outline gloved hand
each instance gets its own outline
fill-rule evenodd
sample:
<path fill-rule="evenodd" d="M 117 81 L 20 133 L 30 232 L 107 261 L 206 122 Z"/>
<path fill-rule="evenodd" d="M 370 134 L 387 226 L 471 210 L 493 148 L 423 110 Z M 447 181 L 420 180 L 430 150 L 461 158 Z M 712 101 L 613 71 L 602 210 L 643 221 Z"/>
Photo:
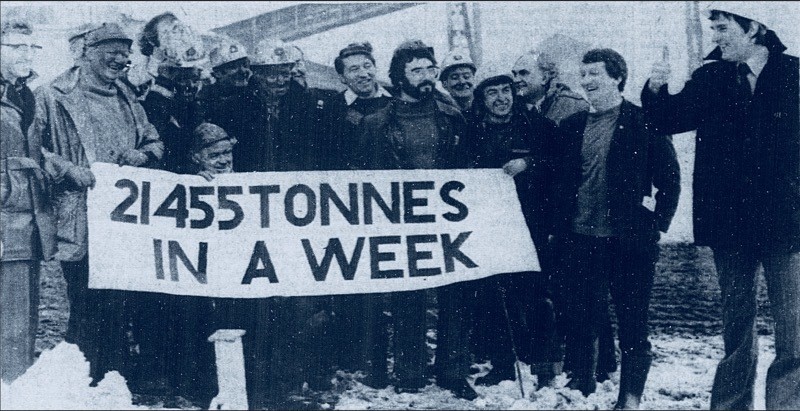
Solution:
<path fill-rule="evenodd" d="M 93 188 L 95 184 L 95 177 L 89 168 L 76 166 L 67 170 L 65 177 L 76 185 L 81 188 Z"/>

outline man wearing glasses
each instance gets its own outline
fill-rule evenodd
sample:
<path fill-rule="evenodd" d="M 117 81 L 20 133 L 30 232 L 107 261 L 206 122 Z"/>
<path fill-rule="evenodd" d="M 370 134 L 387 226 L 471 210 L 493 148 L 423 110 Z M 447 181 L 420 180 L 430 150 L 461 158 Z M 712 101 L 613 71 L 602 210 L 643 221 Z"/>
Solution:
<path fill-rule="evenodd" d="M 39 278 L 41 260 L 51 258 L 54 250 L 55 233 L 45 176 L 42 170 L 41 141 L 37 135 L 26 137 L 35 109 L 34 96 L 25 82 L 36 75 L 31 69 L 33 53 L 41 47 L 33 43 L 31 26 L 26 23 L 9 21 L 2 24 L 0 55 L 0 137 L 0 247 L 0 379 L 9 384 L 33 365 L 35 340 L 38 323 Z"/>
<path fill-rule="evenodd" d="M 462 151 L 466 123 L 458 108 L 450 98 L 436 90 L 435 83 L 439 74 L 433 49 L 419 40 L 403 42 L 394 52 L 390 65 L 389 76 L 393 85 L 398 91 L 386 107 L 364 118 L 362 124 L 362 146 L 365 169 L 448 169 L 465 167 L 467 157 Z M 452 391 L 457 397 L 469 400 L 477 399 L 477 394 L 466 380 L 469 374 L 468 326 L 464 319 L 466 294 L 463 284 L 455 284 L 436 289 L 439 309 L 435 372 L 438 386 Z M 426 325 L 427 292 L 423 290 L 392 293 L 389 297 L 389 307 L 394 323 L 394 384 L 396 392 L 417 392 L 429 383 L 426 374 Z M 386 359 L 375 358 L 372 365 L 373 381 L 380 381 L 380 375 L 386 375 Z M 383 308 L 376 307 L 369 310 L 368 315 L 381 315 Z"/>

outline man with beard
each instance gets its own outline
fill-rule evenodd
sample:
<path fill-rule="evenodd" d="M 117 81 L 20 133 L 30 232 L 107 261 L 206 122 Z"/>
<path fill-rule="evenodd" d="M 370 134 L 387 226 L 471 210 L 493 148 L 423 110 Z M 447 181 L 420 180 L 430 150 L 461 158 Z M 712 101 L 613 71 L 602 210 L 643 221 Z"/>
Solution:
<path fill-rule="evenodd" d="M 642 91 L 642 101 L 647 118 L 660 132 L 679 133 L 696 130 L 696 145 L 693 193 L 694 244 L 712 248 L 722 298 L 725 355 L 718 365 L 711 393 L 711 409 L 747 409 L 753 407 L 758 351 L 755 325 L 757 309 L 756 296 L 758 272 L 762 266 L 775 324 L 775 357 L 766 376 L 766 409 L 800 409 L 800 252 L 800 86 L 798 57 L 785 54 L 786 48 L 770 25 L 777 16 L 768 5 L 714 1 L 707 11 L 713 32 L 712 41 L 718 45 L 706 59 L 711 61 L 696 70 L 679 94 L 671 95 L 668 89 L 669 69 L 668 56 L 655 64 L 649 81 Z"/>
<path fill-rule="evenodd" d="M 573 375 L 567 386 L 588 396 L 596 390 L 597 341 L 600 315 L 606 310 L 609 289 L 616 309 L 621 357 L 620 388 L 615 409 L 638 409 L 652 359 L 648 320 L 649 303 L 659 251 L 659 232 L 666 232 L 676 211 L 680 190 L 680 170 L 670 136 L 652 132 L 640 108 L 623 99 L 622 94 L 627 78 L 627 66 L 622 56 L 612 49 L 594 49 L 584 55 L 581 68 L 581 82 L 592 106 L 592 111 L 578 113 L 562 121 L 563 144 L 556 145 L 556 167 L 553 193 L 555 240 L 559 267 L 557 278 L 568 315 L 565 323 L 573 328 L 567 334 L 567 345 L 575 357 Z"/>
<path fill-rule="evenodd" d="M 33 30 L 28 23 L 20 21 L 4 21 L 0 30 L 0 224 L 0 333 L 0 380 L 10 384 L 33 364 L 38 323 L 38 310 L 41 261 L 51 259 L 54 252 L 55 230 L 49 193 L 49 182 L 46 177 L 41 149 L 41 135 L 27 133 L 35 112 L 34 95 L 25 83 L 36 75 L 31 68 L 34 55 L 42 48 L 33 40 Z"/>
<path fill-rule="evenodd" d="M 362 149 L 368 150 L 363 155 L 365 169 L 434 169 L 461 168 L 466 165 L 466 156 L 462 149 L 467 124 L 457 108 L 449 103 L 450 99 L 436 91 L 435 84 L 438 73 L 433 49 L 419 40 L 403 42 L 394 52 L 390 65 L 389 76 L 393 85 L 398 91 L 386 107 L 363 119 Z M 466 297 L 463 285 L 455 284 L 436 289 L 439 309 L 435 371 L 437 385 L 453 392 L 457 397 L 469 400 L 477 398 L 477 394 L 466 380 L 469 374 L 468 328 L 464 316 L 466 310 L 464 301 Z M 394 367 L 396 392 L 417 392 L 427 384 L 426 371 L 426 324 L 427 292 L 423 290 L 391 293 L 389 307 L 394 325 Z M 385 355 L 386 343 L 377 343 L 370 370 L 374 381 L 388 380 Z M 367 316 L 382 317 L 383 306 L 368 309 Z"/>
<path fill-rule="evenodd" d="M 559 74 L 559 65 L 552 57 L 546 53 L 531 51 L 522 55 L 515 63 L 512 69 L 515 81 L 517 92 L 522 98 L 529 110 L 535 110 L 541 114 L 559 124 L 561 120 L 575 113 L 589 110 L 589 104 L 578 93 L 571 91 L 567 85 L 557 81 Z"/>
<path fill-rule="evenodd" d="M 126 321 L 125 300 L 126 292 L 88 289 L 87 223 L 86 204 L 87 189 L 94 186 L 95 179 L 89 168 L 94 161 L 133 166 L 157 166 L 163 153 L 163 145 L 132 90 L 120 80 L 128 63 L 132 41 L 117 24 L 107 23 L 87 34 L 85 59 L 80 67 L 73 67 L 36 92 L 36 114 L 30 132 L 42 138 L 46 158 L 53 171 L 58 231 L 57 259 L 61 261 L 70 302 L 70 316 L 66 340 L 78 344 L 91 364 L 91 377 L 97 382 L 110 370 L 119 370 L 124 373 L 128 351 L 125 332 Z"/>
<path fill-rule="evenodd" d="M 473 99 L 473 95 L 474 77 L 477 69 L 469 54 L 469 50 L 465 49 L 454 49 L 443 59 L 442 64 L 441 73 L 439 78 L 443 86 L 459 106 L 462 112 L 465 112 L 471 108 Z"/>
<path fill-rule="evenodd" d="M 531 372 L 536 375 L 538 388 L 548 386 L 559 372 L 558 368 L 560 348 L 555 337 L 555 318 L 546 277 L 551 272 L 552 260 L 548 246 L 549 220 L 545 194 L 552 176 L 551 172 L 552 160 L 548 154 L 556 140 L 556 125 L 536 112 L 528 113 L 515 107 L 518 102 L 513 93 L 513 79 L 507 75 L 497 75 L 482 81 L 476 88 L 470 125 L 471 147 L 469 151 L 475 168 L 502 168 L 514 178 L 523 212 L 537 250 L 542 272 L 511 273 L 472 282 L 470 286 L 475 295 L 474 308 L 475 327 L 473 340 L 478 358 L 491 360 L 492 368 L 490 373 L 476 380 L 477 385 L 495 385 L 504 380 L 515 380 L 515 352 L 524 361 L 531 364 Z"/>

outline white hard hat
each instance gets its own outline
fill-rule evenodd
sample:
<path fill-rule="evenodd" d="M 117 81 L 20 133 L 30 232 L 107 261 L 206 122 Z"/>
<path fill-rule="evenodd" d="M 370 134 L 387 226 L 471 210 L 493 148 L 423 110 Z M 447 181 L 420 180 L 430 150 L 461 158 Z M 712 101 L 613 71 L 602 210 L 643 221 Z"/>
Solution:
<path fill-rule="evenodd" d="M 228 37 L 220 39 L 219 43 L 214 47 L 210 53 L 210 63 L 212 67 L 217 67 L 233 61 L 248 57 L 247 51 L 243 45 L 237 41 Z"/>
<path fill-rule="evenodd" d="M 471 68 L 474 71 L 478 70 L 471 57 L 468 49 L 453 49 L 443 58 L 441 69 L 442 76 L 451 68 L 459 66 L 466 66 Z"/>
<path fill-rule="evenodd" d="M 707 16 L 713 11 L 721 11 L 734 14 L 760 23 L 769 29 L 774 22 L 775 12 L 771 8 L 768 3 L 760 2 L 730 1 L 712 1 L 707 3 L 705 11 Z"/>
<path fill-rule="evenodd" d="M 252 56 L 251 57 L 251 65 L 276 65 L 291 64 L 295 63 L 292 53 L 288 46 L 280 40 L 272 39 L 266 39 L 260 41 L 256 46 Z"/>
<path fill-rule="evenodd" d="M 207 62 L 205 49 L 201 38 L 190 30 L 184 30 L 162 38 L 159 45 L 154 52 L 154 56 L 159 59 L 161 65 L 172 67 L 186 67 L 190 68 L 201 67 Z"/>

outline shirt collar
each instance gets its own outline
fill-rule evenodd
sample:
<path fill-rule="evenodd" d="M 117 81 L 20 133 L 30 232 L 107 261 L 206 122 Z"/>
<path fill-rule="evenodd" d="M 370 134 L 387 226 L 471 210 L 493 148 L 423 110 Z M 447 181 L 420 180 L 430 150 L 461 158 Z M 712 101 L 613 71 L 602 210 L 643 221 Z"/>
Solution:
<path fill-rule="evenodd" d="M 757 79 L 767 63 L 769 55 L 765 53 L 756 53 L 745 61 Z"/>
<path fill-rule="evenodd" d="M 350 106 L 360 97 L 354 92 L 349 88 L 344 92 L 344 97 L 347 105 Z M 384 97 L 392 97 L 390 93 L 382 86 L 378 85 L 378 89 L 376 95 L 371 98 Z"/>

